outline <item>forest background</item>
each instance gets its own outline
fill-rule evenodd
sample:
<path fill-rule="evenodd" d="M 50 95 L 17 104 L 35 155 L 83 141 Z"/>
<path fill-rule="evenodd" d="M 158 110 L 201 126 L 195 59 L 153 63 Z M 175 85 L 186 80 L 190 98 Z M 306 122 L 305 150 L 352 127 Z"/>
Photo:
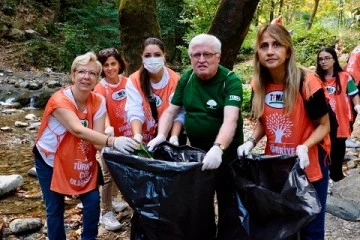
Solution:
<path fill-rule="evenodd" d="M 324 46 L 335 46 L 339 53 L 341 63 L 346 64 L 346 56 L 356 45 L 360 44 L 360 1 L 356 0 L 1 0 L 0 5 L 0 45 L 8 50 L 1 53 L 15 55 L 4 59 L 10 59 L 12 69 L 51 69 L 55 71 L 68 72 L 75 57 L 88 51 L 97 52 L 104 48 L 115 47 L 124 52 L 124 56 L 129 64 L 127 75 L 136 70 L 141 65 L 141 44 L 145 38 L 152 36 L 161 38 L 166 44 L 166 56 L 168 65 L 180 72 L 189 67 L 189 59 L 187 55 L 187 46 L 190 39 L 198 33 L 210 33 L 216 35 L 223 43 L 221 63 L 239 74 L 244 84 L 249 83 L 252 72 L 252 60 L 257 29 L 263 24 L 280 15 L 284 17 L 284 26 L 293 32 L 293 39 L 299 64 L 309 67 L 315 65 L 317 51 Z M 31 29 L 37 33 L 29 38 L 20 32 Z M 250 97 L 249 92 L 245 91 L 244 101 Z"/>

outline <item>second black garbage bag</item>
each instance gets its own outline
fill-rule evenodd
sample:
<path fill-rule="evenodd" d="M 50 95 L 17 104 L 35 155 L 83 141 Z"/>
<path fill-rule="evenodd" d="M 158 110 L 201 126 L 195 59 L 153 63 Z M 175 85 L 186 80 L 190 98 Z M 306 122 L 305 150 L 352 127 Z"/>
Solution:
<path fill-rule="evenodd" d="M 295 155 L 286 156 L 282 155 L 273 156 L 263 155 L 250 155 L 232 162 L 232 172 L 235 183 L 238 208 L 243 210 L 241 218 L 243 226 L 249 236 L 253 239 L 263 239 L 272 240 L 285 239 L 292 236 L 308 223 L 315 218 L 321 209 L 321 205 L 318 199 L 315 189 L 308 180 L 304 172 L 299 166 L 297 158 Z"/>
<path fill-rule="evenodd" d="M 103 156 L 110 170 L 112 177 L 126 200 L 134 212 L 131 222 L 131 240 L 209 240 L 214 239 L 215 233 L 210 229 L 215 229 L 214 224 L 214 209 L 213 204 L 215 188 L 215 176 L 213 171 L 201 171 L 202 161 L 205 155 L 204 151 L 188 146 L 175 146 L 165 142 L 157 147 L 153 153 L 153 159 L 146 158 L 134 155 L 125 155 L 109 149 L 104 150 Z"/>

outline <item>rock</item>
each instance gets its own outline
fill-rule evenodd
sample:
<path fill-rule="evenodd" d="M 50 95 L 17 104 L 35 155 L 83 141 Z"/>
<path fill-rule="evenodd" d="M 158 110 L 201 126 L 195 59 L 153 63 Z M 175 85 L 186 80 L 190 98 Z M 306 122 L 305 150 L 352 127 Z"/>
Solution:
<path fill-rule="evenodd" d="M 328 196 L 327 201 L 326 208 L 326 212 L 330 213 L 345 220 L 352 221 L 359 221 L 360 219 L 360 209 L 359 205 L 351 201 L 346 200 L 344 199 L 331 196 Z"/>
<path fill-rule="evenodd" d="M 34 114 L 27 114 L 25 117 L 26 120 L 36 121 L 37 120 L 37 116 Z"/>
<path fill-rule="evenodd" d="M 23 185 L 24 183 L 23 177 L 20 175 L 0 175 L 0 196 L 2 196 L 9 193 L 10 192 Z"/>
<path fill-rule="evenodd" d="M 16 121 L 15 122 L 15 127 L 28 127 L 29 125 L 30 124 L 26 122 Z"/>
<path fill-rule="evenodd" d="M 25 128 L 28 130 L 35 130 L 39 128 L 41 124 L 41 122 L 34 122 L 36 123 L 31 123 L 29 127 Z"/>
<path fill-rule="evenodd" d="M 342 180 L 338 182 L 335 182 L 331 190 L 334 197 L 342 198 L 343 199 L 349 201 L 351 201 L 359 205 L 360 205 L 360 184 L 358 184 L 360 181 L 360 168 L 355 168 L 357 169 L 352 169 L 347 172 L 347 177 Z"/>
<path fill-rule="evenodd" d="M 13 129 L 7 126 L 4 127 L 1 127 L 0 130 L 4 132 L 11 132 L 12 130 Z"/>
<path fill-rule="evenodd" d="M 33 166 L 30 170 L 29 168 L 28 175 L 33 177 L 37 177 L 37 174 L 35 166 L 34 168 Z"/>
<path fill-rule="evenodd" d="M 26 218 L 22 219 L 16 219 L 12 221 L 9 225 L 10 230 L 14 233 L 16 234 L 28 232 L 32 231 L 36 231 L 40 230 L 42 226 L 42 222 L 40 218 Z"/>
<path fill-rule="evenodd" d="M 10 108 L 12 109 L 5 109 L 1 111 L 1 113 L 6 114 L 14 114 L 23 112 L 25 111 L 20 109 L 16 109 Z"/>

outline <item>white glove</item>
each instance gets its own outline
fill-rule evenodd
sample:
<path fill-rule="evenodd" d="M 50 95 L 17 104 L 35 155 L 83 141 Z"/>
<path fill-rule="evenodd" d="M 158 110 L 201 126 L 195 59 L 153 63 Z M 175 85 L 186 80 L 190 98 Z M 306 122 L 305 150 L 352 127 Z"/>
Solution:
<path fill-rule="evenodd" d="M 358 104 L 354 106 L 354 109 L 357 113 L 358 115 L 360 112 L 360 104 Z"/>
<path fill-rule="evenodd" d="M 155 138 L 150 141 L 147 145 L 149 151 L 153 151 L 155 147 L 162 143 L 162 142 L 166 141 L 166 139 L 164 135 L 162 134 L 158 134 Z"/>
<path fill-rule="evenodd" d="M 219 146 L 213 146 L 206 154 L 202 162 L 203 163 L 202 170 L 208 170 L 215 169 L 219 167 L 222 161 L 222 156 L 223 152 L 220 148 Z"/>
<path fill-rule="evenodd" d="M 237 149 L 238 158 L 241 158 L 249 154 L 250 151 L 254 148 L 254 144 L 250 141 L 246 141 L 244 144 L 240 145 Z"/>
<path fill-rule="evenodd" d="M 106 134 L 104 135 L 110 136 L 114 136 L 114 128 L 111 126 L 107 126 L 109 127 L 106 127 L 104 133 Z"/>
<path fill-rule="evenodd" d="M 300 161 L 300 168 L 303 169 L 307 167 L 310 163 L 308 153 L 308 147 L 304 145 L 298 145 L 296 148 L 296 153 Z"/>
<path fill-rule="evenodd" d="M 140 144 L 142 144 L 143 136 L 142 135 L 137 133 L 137 134 L 134 135 L 133 139 L 135 140 Z"/>
<path fill-rule="evenodd" d="M 122 137 L 117 137 L 115 138 L 113 143 L 113 147 L 119 151 L 124 154 L 128 154 L 131 152 L 132 152 L 137 149 L 137 145 L 136 141 L 130 138 L 121 136 Z"/>
<path fill-rule="evenodd" d="M 179 146 L 178 136 L 174 135 L 170 137 L 169 142 L 174 145 Z"/>

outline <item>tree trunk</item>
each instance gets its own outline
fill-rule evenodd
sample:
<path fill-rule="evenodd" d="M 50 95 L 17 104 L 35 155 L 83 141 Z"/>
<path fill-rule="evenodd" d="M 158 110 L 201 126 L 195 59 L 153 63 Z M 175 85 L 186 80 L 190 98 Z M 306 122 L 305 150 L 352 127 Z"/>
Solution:
<path fill-rule="evenodd" d="M 156 0 L 121 0 L 119 11 L 119 17 L 121 32 L 121 36 L 120 36 L 125 59 L 128 64 L 127 74 L 131 74 L 135 71 L 141 66 L 142 62 L 140 55 L 142 52 L 142 46 L 145 39 L 149 37 L 155 37 L 160 38 L 160 30 L 156 14 Z"/>
<path fill-rule="evenodd" d="M 314 0 L 315 2 L 315 4 L 310 18 L 309 21 L 307 28 L 307 30 L 310 30 L 312 26 L 315 16 L 316 15 L 319 3 L 320 0 Z"/>
<path fill-rule="evenodd" d="M 260 0 L 222 0 L 218 9 L 215 17 L 210 28 L 209 33 L 218 37 L 222 44 L 221 64 L 227 68 L 232 69 L 236 59 L 238 53 L 245 37 L 246 37 L 249 27 L 257 6 Z"/>

